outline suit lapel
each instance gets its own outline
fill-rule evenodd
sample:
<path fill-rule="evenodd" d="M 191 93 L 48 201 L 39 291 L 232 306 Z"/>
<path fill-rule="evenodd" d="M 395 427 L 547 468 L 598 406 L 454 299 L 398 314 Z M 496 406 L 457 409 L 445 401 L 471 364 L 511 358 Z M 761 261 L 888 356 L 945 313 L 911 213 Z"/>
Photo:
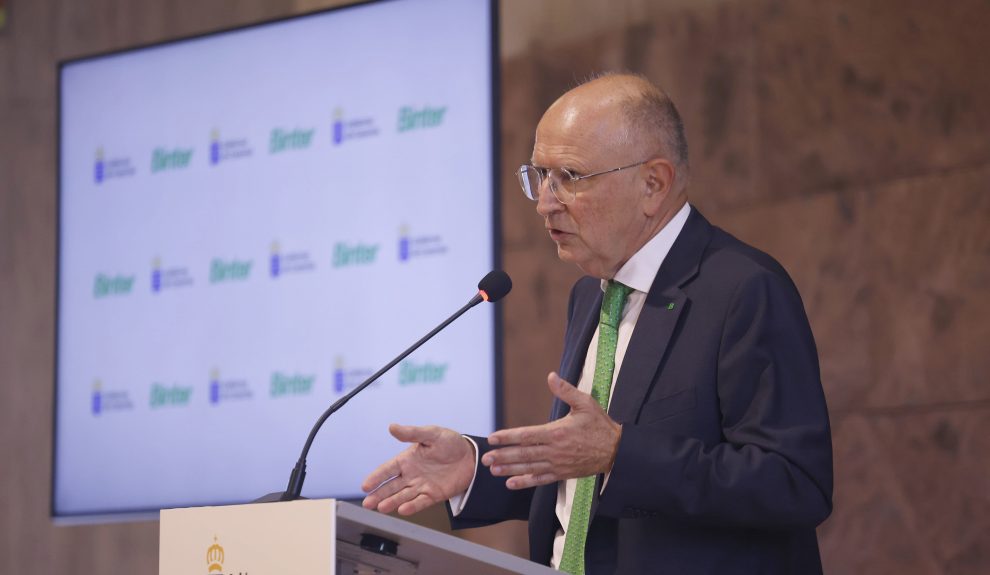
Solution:
<path fill-rule="evenodd" d="M 687 296 L 680 288 L 697 274 L 701 258 L 711 238 L 711 226 L 693 207 L 688 220 L 662 264 L 650 289 L 626 351 L 609 408 L 609 415 L 619 423 L 629 423 L 635 420 L 670 344 L 679 320 L 689 302 Z"/>

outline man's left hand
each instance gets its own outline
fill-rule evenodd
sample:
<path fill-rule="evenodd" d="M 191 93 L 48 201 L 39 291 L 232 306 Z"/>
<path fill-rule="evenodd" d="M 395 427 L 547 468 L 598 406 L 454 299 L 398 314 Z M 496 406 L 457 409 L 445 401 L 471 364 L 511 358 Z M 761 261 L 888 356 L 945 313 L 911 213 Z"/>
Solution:
<path fill-rule="evenodd" d="M 510 477 L 505 484 L 511 489 L 523 489 L 568 479 L 594 475 L 610 471 L 621 435 L 621 425 L 612 420 L 591 395 L 584 393 L 554 373 L 548 375 L 548 386 L 555 396 L 569 405 L 571 409 L 567 416 L 543 425 L 506 429 L 491 434 L 488 439 L 490 445 L 501 447 L 490 451 L 482 457 L 482 463 L 490 467 L 493 475 Z"/>

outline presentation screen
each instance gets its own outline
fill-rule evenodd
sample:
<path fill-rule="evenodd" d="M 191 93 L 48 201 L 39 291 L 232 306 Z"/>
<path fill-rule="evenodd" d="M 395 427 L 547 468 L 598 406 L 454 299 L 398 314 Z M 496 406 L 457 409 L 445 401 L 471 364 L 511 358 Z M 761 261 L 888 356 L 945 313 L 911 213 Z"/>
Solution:
<path fill-rule="evenodd" d="M 58 518 L 150 513 L 161 508 L 243 502 L 283 489 L 308 433 L 320 413 L 473 297 L 479 279 L 495 266 L 493 5 L 487 0 L 396 0 L 371 3 L 62 63 L 59 90 L 59 235 L 53 513 Z M 444 425 L 466 433 L 487 434 L 495 428 L 497 381 L 496 305 L 482 303 L 410 356 L 330 418 L 311 449 L 304 497 L 356 498 L 362 478 L 403 447 L 386 432 L 389 422 Z"/>

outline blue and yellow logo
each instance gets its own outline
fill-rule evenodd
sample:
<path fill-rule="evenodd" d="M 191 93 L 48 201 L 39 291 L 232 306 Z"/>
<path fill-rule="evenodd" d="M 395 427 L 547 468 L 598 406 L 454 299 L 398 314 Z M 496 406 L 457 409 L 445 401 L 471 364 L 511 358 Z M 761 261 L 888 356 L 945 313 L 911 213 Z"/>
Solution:
<path fill-rule="evenodd" d="M 344 138 L 344 131 L 343 112 L 341 108 L 336 108 L 334 112 L 334 120 L 332 126 L 333 142 L 336 146 L 342 143 Z"/>
<path fill-rule="evenodd" d="M 161 259 L 157 257 L 152 261 L 151 282 L 151 286 L 153 293 L 157 293 L 161 291 L 162 283 Z"/>
<path fill-rule="evenodd" d="M 210 164 L 215 165 L 219 163 L 220 159 L 220 141 L 219 130 L 215 129 L 211 133 L 210 144 L 209 148 Z"/>
<path fill-rule="evenodd" d="M 270 264 L 269 268 L 271 277 L 276 278 L 280 275 L 280 244 L 276 241 L 271 243 L 270 257 L 269 262 Z"/>
<path fill-rule="evenodd" d="M 102 382 L 98 379 L 93 382 L 91 397 L 91 410 L 94 415 L 99 415 L 102 410 Z"/>
<path fill-rule="evenodd" d="M 342 357 L 337 356 L 335 360 L 335 366 L 333 378 L 333 388 L 336 393 L 342 393 L 345 388 L 345 381 L 344 362 Z"/>
<path fill-rule="evenodd" d="M 105 175 L 105 170 L 104 151 L 102 147 L 99 147 L 96 152 L 94 166 L 94 181 L 98 184 L 103 182 Z"/>
<path fill-rule="evenodd" d="M 408 260 L 410 255 L 410 246 L 409 227 L 406 225 L 401 225 L 399 233 L 398 252 L 399 256 L 399 260 L 403 262 Z"/>
<path fill-rule="evenodd" d="M 209 401 L 211 405 L 217 405 L 220 401 L 220 391 L 219 370 L 215 368 L 210 371 L 209 392 Z"/>

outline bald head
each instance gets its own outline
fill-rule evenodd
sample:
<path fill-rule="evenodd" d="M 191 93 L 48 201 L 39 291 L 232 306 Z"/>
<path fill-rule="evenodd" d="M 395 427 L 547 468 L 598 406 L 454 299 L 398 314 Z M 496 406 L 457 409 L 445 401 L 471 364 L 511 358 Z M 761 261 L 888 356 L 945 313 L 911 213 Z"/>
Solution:
<path fill-rule="evenodd" d="M 686 187 L 689 169 L 688 148 L 680 115 L 670 98 L 660 89 L 643 76 L 626 73 L 609 73 L 592 78 L 561 96 L 547 111 L 541 124 L 547 121 L 561 122 L 576 129 L 583 123 L 588 129 L 584 132 L 592 132 L 601 144 L 611 149 L 646 158 L 658 156 L 668 159 L 677 169 L 676 188 L 680 191 Z"/>

